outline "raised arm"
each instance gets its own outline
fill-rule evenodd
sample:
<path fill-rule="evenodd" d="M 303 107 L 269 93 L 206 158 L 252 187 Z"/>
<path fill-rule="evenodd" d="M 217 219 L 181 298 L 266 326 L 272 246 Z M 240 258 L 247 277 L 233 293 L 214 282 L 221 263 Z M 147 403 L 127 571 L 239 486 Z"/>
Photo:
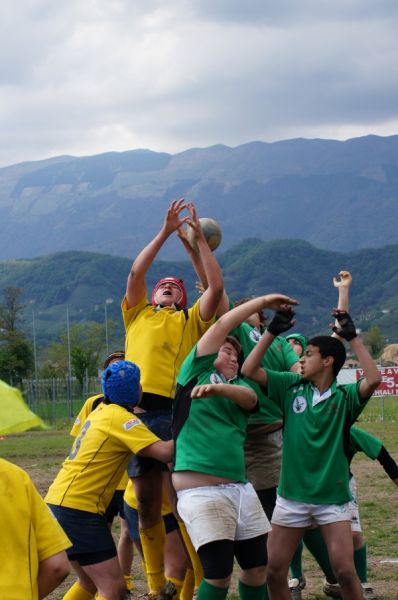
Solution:
<path fill-rule="evenodd" d="M 249 378 L 263 386 L 266 386 L 268 379 L 266 370 L 260 366 L 265 353 L 275 338 L 276 337 L 269 332 L 269 329 L 267 329 L 245 360 L 242 366 L 241 371 L 242 375 Z"/>
<path fill-rule="evenodd" d="M 180 213 L 188 207 L 183 198 L 172 202 L 167 212 L 161 229 L 148 245 L 140 252 L 134 261 L 127 280 L 126 293 L 127 309 L 135 306 L 145 297 L 146 291 L 146 283 L 145 279 L 148 270 L 162 246 L 171 234 L 189 220 L 188 216 L 183 219 L 180 218 Z"/>
<path fill-rule="evenodd" d="M 288 330 L 296 323 L 293 319 L 294 313 L 289 305 L 284 312 L 280 311 L 276 311 L 266 330 L 259 341 L 246 358 L 241 369 L 242 374 L 264 386 L 267 384 L 267 374 L 266 369 L 262 368 L 261 363 L 265 353 L 274 340 L 275 337 Z M 299 365 L 298 361 L 290 370 L 295 373 Z"/>
<path fill-rule="evenodd" d="M 268 294 L 249 301 L 234 308 L 227 312 L 218 319 L 202 337 L 197 344 L 197 356 L 212 354 L 218 351 L 220 347 L 231 330 L 247 319 L 250 315 L 264 308 L 273 309 L 279 311 L 290 311 L 292 306 L 299 304 L 296 300 L 281 294 Z"/>
<path fill-rule="evenodd" d="M 189 252 L 190 257 L 196 272 L 202 283 L 206 288 L 199 301 L 201 319 L 208 322 L 216 313 L 219 304 L 223 294 L 224 285 L 222 272 L 218 262 L 210 248 L 205 238 L 193 203 L 190 203 L 187 207 L 190 213 L 189 225 L 194 230 L 196 243 L 198 250 L 198 257 Z"/>
<path fill-rule="evenodd" d="M 344 339 L 349 342 L 353 351 L 357 358 L 364 373 L 364 377 L 360 384 L 359 391 L 360 397 L 364 400 L 369 398 L 377 388 L 380 383 L 381 378 L 376 365 L 369 352 L 363 342 L 361 338 L 357 336 L 355 326 L 349 314 L 345 311 L 334 309 L 332 314 L 337 321 L 338 325 L 334 325 L 332 329 L 339 337 Z"/>
<path fill-rule="evenodd" d="M 339 279 L 333 276 L 333 284 L 338 290 L 338 301 L 337 308 L 340 310 L 349 311 L 349 293 L 350 287 L 352 283 L 352 277 L 349 271 L 339 271 Z M 334 331 L 331 336 L 336 338 L 341 339 Z M 337 319 L 334 325 L 338 327 L 338 323 Z"/>
<path fill-rule="evenodd" d="M 194 249 L 188 241 L 187 230 L 182 226 L 177 229 L 177 234 L 185 249 L 190 259 L 196 273 L 197 277 L 199 281 L 200 288 L 200 292 L 202 295 L 208 286 L 207 278 L 200 255 L 198 250 Z"/>

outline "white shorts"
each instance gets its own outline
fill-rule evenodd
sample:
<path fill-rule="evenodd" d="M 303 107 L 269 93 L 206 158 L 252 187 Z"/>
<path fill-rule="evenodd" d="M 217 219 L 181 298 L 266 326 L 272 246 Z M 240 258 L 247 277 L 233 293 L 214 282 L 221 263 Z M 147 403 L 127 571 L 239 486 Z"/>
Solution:
<path fill-rule="evenodd" d="M 357 499 L 357 488 L 355 478 L 351 477 L 349 484 L 350 491 L 353 499 L 349 503 L 349 507 L 351 518 L 351 527 L 352 531 L 358 532 L 362 532 L 359 514 L 359 509 Z"/>
<path fill-rule="evenodd" d="M 305 528 L 314 525 L 324 525 L 341 521 L 351 521 L 351 515 L 349 503 L 339 504 L 341 505 L 331 504 L 310 504 L 287 499 L 278 495 L 271 522 L 281 526 L 290 527 Z"/>
<path fill-rule="evenodd" d="M 250 483 L 232 483 L 209 486 L 205 486 L 178 491 L 177 495 L 178 501 L 177 506 L 178 512 L 185 524 L 192 542 L 196 550 L 207 543 L 224 539 L 233 540 L 244 540 L 253 538 L 264 534 L 271 530 L 271 527 L 255 491 Z"/>

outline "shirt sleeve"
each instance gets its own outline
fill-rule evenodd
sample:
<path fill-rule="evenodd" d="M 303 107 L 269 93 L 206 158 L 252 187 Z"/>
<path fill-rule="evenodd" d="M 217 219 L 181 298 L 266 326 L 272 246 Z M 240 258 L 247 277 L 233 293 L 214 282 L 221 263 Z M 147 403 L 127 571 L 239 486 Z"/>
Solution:
<path fill-rule="evenodd" d="M 145 295 L 139 303 L 133 307 L 127 308 L 127 301 L 125 296 L 123 299 L 121 305 L 122 314 L 125 330 L 127 331 L 131 323 L 137 316 L 149 303 L 148 297 Z"/>
<path fill-rule="evenodd" d="M 201 317 L 200 312 L 200 297 L 188 310 L 188 323 L 191 328 L 195 328 L 202 335 L 216 320 L 216 314 L 208 321 L 204 321 Z"/>
<path fill-rule="evenodd" d="M 362 379 L 360 379 L 356 383 L 348 384 L 340 386 L 344 388 L 346 394 L 346 398 L 349 406 L 349 410 L 351 414 L 351 421 L 354 422 L 358 417 L 363 410 L 366 404 L 369 399 L 362 399 L 359 394 L 359 389 Z"/>
<path fill-rule="evenodd" d="M 141 450 L 160 440 L 157 436 L 148 429 L 137 416 L 126 411 L 126 415 L 119 415 L 114 425 L 117 429 L 117 438 L 119 442 L 128 448 L 133 454 L 137 454 Z"/>
<path fill-rule="evenodd" d="M 287 398 L 286 390 L 290 387 L 299 382 L 301 378 L 298 374 L 287 372 L 278 372 L 270 370 L 267 370 L 267 374 L 268 382 L 265 391 L 269 398 L 279 406 L 283 411 Z"/>
<path fill-rule="evenodd" d="M 355 426 L 352 426 L 350 430 L 350 444 L 355 452 L 361 451 L 372 460 L 375 460 L 378 456 L 382 447 L 382 441 L 370 433 Z"/>

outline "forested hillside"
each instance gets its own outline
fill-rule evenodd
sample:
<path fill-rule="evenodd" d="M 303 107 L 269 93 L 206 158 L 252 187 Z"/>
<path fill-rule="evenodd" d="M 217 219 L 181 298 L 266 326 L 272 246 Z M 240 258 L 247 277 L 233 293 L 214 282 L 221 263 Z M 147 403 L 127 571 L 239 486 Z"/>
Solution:
<path fill-rule="evenodd" d="M 226 289 L 232 299 L 276 291 L 280 291 L 296 297 L 300 302 L 297 312 L 297 329 L 309 334 L 325 332 L 330 321 L 330 309 L 335 305 L 337 294 L 331 279 L 342 269 L 351 271 L 354 280 L 351 292 L 351 311 L 358 325 L 365 331 L 372 324 L 377 324 L 390 342 L 398 342 L 398 245 L 352 252 L 333 252 L 319 249 L 306 242 L 295 240 L 282 240 L 267 242 L 256 239 L 248 239 L 217 255 L 224 271 Z M 127 275 L 131 266 L 131 259 L 81 252 L 64 252 L 35 259 L 0 262 L 0 290 L 12 285 L 23 289 L 23 301 L 25 305 L 25 326 L 28 333 L 34 316 L 38 343 L 44 343 L 66 328 L 66 311 L 67 305 L 71 323 L 89 320 L 104 322 L 105 304 L 108 319 L 115 321 L 121 333 L 120 301 L 124 293 Z M 189 262 L 156 261 L 151 269 L 148 280 L 150 287 L 160 276 L 175 275 L 183 278 L 188 288 L 191 301 L 197 297 L 193 270 Z"/>

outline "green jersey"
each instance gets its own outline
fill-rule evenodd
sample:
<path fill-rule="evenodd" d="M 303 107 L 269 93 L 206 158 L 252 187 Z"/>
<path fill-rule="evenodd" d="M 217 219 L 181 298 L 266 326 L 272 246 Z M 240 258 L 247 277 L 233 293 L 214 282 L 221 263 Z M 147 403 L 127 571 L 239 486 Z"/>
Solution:
<path fill-rule="evenodd" d="M 359 382 L 354 384 L 340 385 L 334 380 L 330 388 L 322 394 L 310 382 L 303 379 L 297 374 L 268 371 L 268 381 L 267 390 L 270 398 L 281 408 L 284 419 L 283 448 L 281 474 L 278 488 L 278 492 L 282 497 L 301 502 L 316 504 L 341 504 L 350 501 L 349 480 L 348 447 L 350 427 L 367 403 L 359 397 Z"/>
<path fill-rule="evenodd" d="M 352 458 L 356 453 L 361 451 L 372 460 L 376 460 L 378 457 L 383 446 L 382 441 L 371 434 L 357 427 L 352 426 L 350 431 L 349 450 L 349 462 L 351 463 Z"/>
<path fill-rule="evenodd" d="M 283 337 L 277 336 L 267 350 L 262 360 L 261 365 L 265 370 L 282 371 L 290 371 L 291 367 L 299 360 L 289 343 Z M 281 413 L 278 406 L 270 402 L 264 392 L 266 390 L 253 381 L 247 378 L 247 381 L 256 393 L 259 400 L 259 411 L 249 417 L 249 424 L 269 424 L 282 419 Z M 244 322 L 229 333 L 238 339 L 242 347 L 243 356 L 246 359 L 261 337 L 261 335 L 256 328 L 245 322 Z"/>
<path fill-rule="evenodd" d="M 182 471 L 186 470 L 209 474 L 241 482 L 246 482 L 245 469 L 244 444 L 249 413 L 227 398 L 220 396 L 214 396 L 193 400 L 190 395 L 194 385 L 225 383 L 250 387 L 245 381 L 238 377 L 228 381 L 214 369 L 214 364 L 217 354 L 196 357 L 196 345 L 182 364 L 177 379 L 177 386 L 175 399 L 173 403 L 173 423 L 172 428 L 175 450 L 174 471 Z"/>

